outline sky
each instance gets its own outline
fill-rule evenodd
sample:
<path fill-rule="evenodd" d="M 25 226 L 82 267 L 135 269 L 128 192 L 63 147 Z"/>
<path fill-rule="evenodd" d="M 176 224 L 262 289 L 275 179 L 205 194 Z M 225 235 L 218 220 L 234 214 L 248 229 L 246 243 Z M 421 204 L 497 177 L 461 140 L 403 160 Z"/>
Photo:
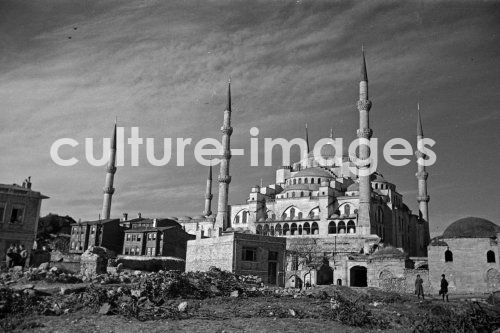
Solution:
<path fill-rule="evenodd" d="M 249 149 L 251 127 L 260 129 L 259 138 L 293 138 L 303 135 L 306 121 L 311 142 L 327 137 L 332 127 L 335 136 L 349 142 L 355 138 L 358 119 L 357 108 L 361 45 L 365 48 L 371 101 L 370 124 L 381 146 L 391 138 L 404 138 L 415 144 L 416 106 L 420 102 L 424 134 L 435 141 L 436 164 L 428 168 L 429 213 L 431 234 L 438 233 L 458 218 L 469 216 L 484 217 L 500 224 L 500 193 L 499 189 L 500 135 L 500 3 L 495 1 L 180 1 L 132 0 L 128 1 L 0 0 L 0 153 L 0 183 L 19 183 L 31 175 L 34 189 L 50 197 L 42 203 L 42 216 L 49 212 L 83 219 L 97 219 L 102 205 L 105 167 L 91 166 L 85 159 L 85 138 L 94 138 L 96 159 L 102 152 L 102 138 L 111 136 L 115 116 L 128 137 L 131 127 L 138 127 L 142 138 L 155 138 L 158 157 L 163 153 L 162 138 L 192 138 L 193 144 L 187 147 L 185 167 L 175 165 L 176 150 L 174 145 L 171 163 L 160 168 L 147 163 L 145 149 L 140 150 L 140 166 L 131 166 L 127 149 L 127 165 L 119 168 L 115 177 L 112 216 L 120 217 L 123 212 L 151 217 L 200 215 L 203 209 L 207 168 L 197 163 L 192 155 L 194 143 L 206 137 L 219 139 L 226 96 L 227 80 L 231 77 L 234 131 L 231 140 L 232 148 Z M 253 184 L 273 183 L 275 170 L 281 164 L 278 154 L 274 154 L 274 166 L 250 167 L 249 156 L 234 156 L 231 161 L 230 204 L 244 203 Z M 417 211 L 415 167 L 414 159 L 408 166 L 396 167 L 380 162 L 378 171 L 396 185 L 410 209 Z M 61 149 L 61 157 L 78 157 L 79 163 L 71 167 L 57 166 L 50 157 L 50 146 L 59 138 L 74 138 L 80 145 Z"/>

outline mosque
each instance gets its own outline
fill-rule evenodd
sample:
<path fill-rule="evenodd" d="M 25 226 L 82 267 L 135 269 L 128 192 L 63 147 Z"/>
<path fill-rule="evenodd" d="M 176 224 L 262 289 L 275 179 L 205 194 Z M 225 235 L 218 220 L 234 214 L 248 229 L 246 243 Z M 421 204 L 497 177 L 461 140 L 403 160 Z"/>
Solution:
<path fill-rule="evenodd" d="M 220 166 L 218 211 L 215 215 L 211 212 L 212 188 L 212 170 L 210 166 L 205 198 L 205 210 L 201 216 L 175 218 L 187 232 L 194 234 L 201 231 L 208 236 L 212 234 L 214 229 L 221 228 L 225 232 L 249 233 L 267 236 L 286 237 L 288 254 L 285 274 L 288 286 L 307 281 L 313 284 L 329 284 L 333 283 L 366 286 L 368 282 L 368 268 L 371 254 L 379 247 L 391 246 L 412 257 L 426 257 L 429 238 L 427 179 L 428 175 L 424 166 L 419 165 L 417 174 L 419 213 L 414 215 L 403 200 L 395 185 L 376 172 L 368 176 L 356 176 L 349 169 L 355 165 L 349 157 L 334 158 L 334 147 L 326 144 L 321 151 L 324 163 L 318 162 L 309 150 L 307 156 L 299 161 L 277 169 L 274 184 L 253 186 L 245 203 L 229 205 L 227 200 L 229 184 L 231 180 L 229 173 L 231 124 L 231 92 L 229 83 L 227 102 L 222 130 L 223 151 Z M 365 57 L 363 52 L 357 107 L 359 112 L 360 126 L 357 132 L 358 138 L 370 139 L 373 133 L 368 124 L 371 105 L 368 94 L 368 80 Z M 422 124 L 418 114 L 417 141 L 423 138 Z M 361 147 L 358 158 L 367 159 L 370 151 Z M 418 152 L 416 158 L 425 157 Z M 308 143 L 308 134 L 306 129 L 306 140 Z"/>

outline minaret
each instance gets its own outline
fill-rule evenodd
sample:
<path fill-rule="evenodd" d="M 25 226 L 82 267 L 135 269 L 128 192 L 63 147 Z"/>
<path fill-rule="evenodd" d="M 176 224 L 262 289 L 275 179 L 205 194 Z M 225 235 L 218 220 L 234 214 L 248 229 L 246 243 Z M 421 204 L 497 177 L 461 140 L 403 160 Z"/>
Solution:
<path fill-rule="evenodd" d="M 358 138 L 370 139 L 373 133 L 369 126 L 369 114 L 372 104 L 369 99 L 368 90 L 368 82 L 364 50 L 362 50 L 362 61 L 361 74 L 359 86 L 359 101 L 357 102 L 357 106 L 359 113 L 359 128 L 357 131 Z M 358 226 L 359 234 L 365 235 L 370 234 L 370 216 L 371 186 L 370 175 L 360 175 L 359 180 L 359 196 L 358 219 Z M 359 145 L 359 159 L 363 160 L 367 160 L 370 155 L 370 148 L 365 145 Z M 359 171 L 367 172 L 369 168 L 369 164 L 367 165 L 358 166 Z"/>
<path fill-rule="evenodd" d="M 212 164 L 210 163 L 208 176 L 206 185 L 205 202 L 205 208 L 203 214 L 206 216 L 210 216 L 212 215 L 211 206 L 211 202 L 213 197 L 212 192 Z"/>
<path fill-rule="evenodd" d="M 115 120 L 114 130 L 113 131 L 113 136 L 111 140 L 110 151 L 111 151 L 110 158 L 107 165 L 106 171 L 106 175 L 105 186 L 103 190 L 104 192 L 103 204 L 101 216 L 102 219 L 109 219 L 110 217 L 111 206 L 112 196 L 115 190 L 113 187 L 114 181 L 114 175 L 116 171 L 116 137 L 117 125 Z"/>
<path fill-rule="evenodd" d="M 220 170 L 218 178 L 219 185 L 218 210 L 216 218 L 216 227 L 224 230 L 229 227 L 228 193 L 229 185 L 231 181 L 231 177 L 229 174 L 229 170 L 231 154 L 230 145 L 230 139 L 233 129 L 231 126 L 231 91 L 230 80 L 229 78 L 228 86 L 227 105 L 224 114 L 223 126 L 221 127 L 222 137 L 222 154 L 220 164 Z"/>
<path fill-rule="evenodd" d="M 418 173 L 417 171 L 416 176 L 418 183 L 418 191 L 417 200 L 419 204 L 419 217 L 424 220 L 428 222 L 428 203 L 430 199 L 429 195 L 427 193 L 427 182 L 428 174 L 424 165 L 417 163 Z M 415 153 L 418 161 L 419 158 L 425 159 L 425 155 L 420 151 L 423 147 L 422 141 L 424 137 L 422 127 L 420 112 L 419 104 L 417 104 L 417 118 L 418 116 L 417 125 L 417 150 Z"/>

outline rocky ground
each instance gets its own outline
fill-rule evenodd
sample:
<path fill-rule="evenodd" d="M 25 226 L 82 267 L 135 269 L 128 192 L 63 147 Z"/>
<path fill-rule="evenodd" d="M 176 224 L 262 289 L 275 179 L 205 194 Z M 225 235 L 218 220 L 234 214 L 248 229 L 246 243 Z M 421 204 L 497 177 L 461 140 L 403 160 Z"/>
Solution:
<path fill-rule="evenodd" d="M 242 277 L 215 269 L 205 273 L 186 273 L 160 272 L 156 273 L 124 272 L 97 276 L 90 279 L 51 268 L 44 267 L 23 272 L 0 273 L 0 331 L 73 332 L 162 332 L 166 331 L 197 332 L 357 332 L 375 331 L 404 332 L 491 332 L 500 327 L 500 306 L 486 302 L 484 298 L 452 298 L 448 304 L 438 299 L 417 300 L 414 296 L 384 292 L 374 288 L 356 288 L 333 286 L 318 287 L 301 291 L 290 289 L 263 287 L 257 277 Z"/>

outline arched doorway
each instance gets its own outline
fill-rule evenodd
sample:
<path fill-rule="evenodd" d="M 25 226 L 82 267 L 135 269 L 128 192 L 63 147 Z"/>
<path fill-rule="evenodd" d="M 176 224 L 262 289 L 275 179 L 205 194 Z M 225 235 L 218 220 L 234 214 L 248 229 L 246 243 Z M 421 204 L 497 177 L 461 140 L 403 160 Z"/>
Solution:
<path fill-rule="evenodd" d="M 367 285 L 367 268 L 362 266 L 355 266 L 350 269 L 350 286 L 359 287 L 366 287 Z"/>
<path fill-rule="evenodd" d="M 328 285 L 333 284 L 333 270 L 329 264 L 329 263 L 328 259 L 324 258 L 321 266 L 317 273 L 317 284 L 320 285 Z"/>

